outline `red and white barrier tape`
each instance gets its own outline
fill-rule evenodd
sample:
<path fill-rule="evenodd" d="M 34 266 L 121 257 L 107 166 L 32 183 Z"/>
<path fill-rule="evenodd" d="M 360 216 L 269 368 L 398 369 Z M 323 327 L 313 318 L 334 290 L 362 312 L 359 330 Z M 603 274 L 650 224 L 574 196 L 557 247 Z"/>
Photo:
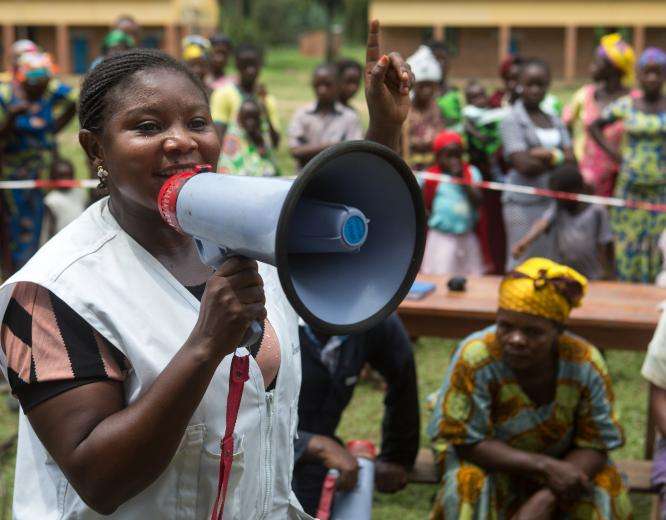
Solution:
<path fill-rule="evenodd" d="M 662 213 L 666 211 L 666 204 L 660 204 L 621 198 L 582 194 L 578 194 L 528 186 L 501 183 L 489 181 L 467 182 L 461 178 L 440 174 L 428 172 L 414 172 L 417 177 L 424 180 L 433 180 L 446 182 L 461 185 L 469 185 L 475 187 L 497 191 L 517 193 L 532 195 L 562 200 L 569 200 L 614 207 L 645 210 Z"/>
<path fill-rule="evenodd" d="M 89 179 L 74 179 L 70 180 L 26 180 L 4 181 L 0 181 L 0 190 L 5 189 L 33 189 L 42 188 L 46 189 L 65 188 L 95 188 L 99 185 L 99 180 Z"/>
<path fill-rule="evenodd" d="M 461 185 L 466 185 L 496 191 L 518 193 L 562 200 L 570 200 L 613 207 L 645 210 L 662 213 L 666 213 L 666 204 L 660 204 L 621 198 L 582 194 L 577 194 L 527 186 L 501 183 L 489 181 L 467 182 L 460 178 L 429 172 L 414 172 L 417 177 L 424 180 L 436 180 Z M 84 188 L 89 189 L 98 187 L 99 181 L 94 179 L 72 180 L 34 180 L 0 181 L 0 189 L 27 189 Z"/>

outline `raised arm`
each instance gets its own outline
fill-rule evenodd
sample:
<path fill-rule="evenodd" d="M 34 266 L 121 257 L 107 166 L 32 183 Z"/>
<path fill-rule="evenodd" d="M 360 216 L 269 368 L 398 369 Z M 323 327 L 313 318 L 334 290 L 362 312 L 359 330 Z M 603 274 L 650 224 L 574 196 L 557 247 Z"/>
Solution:
<path fill-rule="evenodd" d="M 409 112 L 411 105 L 409 93 L 414 81 L 414 77 L 409 66 L 398 53 L 393 52 L 388 55 L 381 55 L 379 44 L 379 23 L 376 19 L 370 23 L 366 52 L 365 83 L 365 90 L 370 119 L 369 127 L 366 138 L 384 145 L 398 152 L 402 126 Z"/>

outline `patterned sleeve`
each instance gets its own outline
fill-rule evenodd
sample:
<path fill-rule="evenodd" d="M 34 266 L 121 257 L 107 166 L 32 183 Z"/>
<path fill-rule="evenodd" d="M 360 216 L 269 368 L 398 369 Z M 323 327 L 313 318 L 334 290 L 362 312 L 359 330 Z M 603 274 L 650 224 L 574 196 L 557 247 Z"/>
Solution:
<path fill-rule="evenodd" d="M 463 344 L 452 360 L 445 382 L 440 394 L 437 427 L 437 431 L 434 437 L 455 445 L 465 445 L 474 444 L 491 436 L 492 427 L 490 414 L 491 406 L 491 396 L 488 383 L 483 378 L 482 369 L 488 356 L 487 347 L 483 340 L 477 339 Z"/>
<path fill-rule="evenodd" d="M 601 115 L 602 119 L 610 120 L 614 120 L 623 119 L 627 116 L 628 108 L 628 103 L 631 103 L 630 98 L 626 97 L 622 97 L 608 104 L 603 110 Z"/>
<path fill-rule="evenodd" d="M 70 86 L 57 80 L 52 80 L 54 83 L 53 88 L 54 88 L 53 92 L 54 98 L 58 101 L 69 101 L 75 103 L 77 100 L 77 94 L 75 90 Z"/>
<path fill-rule="evenodd" d="M 605 451 L 609 451 L 621 447 L 624 443 L 624 433 L 615 413 L 614 395 L 609 374 L 604 359 L 596 348 L 590 346 L 590 358 L 587 364 L 587 376 L 582 389 L 581 398 L 576 414 L 573 444 L 578 448 L 587 448 Z"/>
<path fill-rule="evenodd" d="M 22 282 L 16 284 L 2 322 L 0 333 L 3 350 L 6 356 L 8 377 L 11 388 L 26 413 L 38 404 L 75 387 L 102 380 L 124 381 L 129 364 L 124 356 L 64 302 L 48 290 L 33 283 Z"/>

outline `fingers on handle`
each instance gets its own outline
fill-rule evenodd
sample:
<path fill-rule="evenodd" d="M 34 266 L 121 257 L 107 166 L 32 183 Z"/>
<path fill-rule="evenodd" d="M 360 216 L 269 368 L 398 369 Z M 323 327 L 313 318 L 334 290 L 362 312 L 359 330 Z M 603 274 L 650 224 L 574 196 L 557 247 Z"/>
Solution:
<path fill-rule="evenodd" d="M 251 270 L 258 271 L 258 263 L 254 260 L 240 256 L 234 256 L 224 262 L 215 273 L 217 276 L 228 277 L 245 270 Z"/>

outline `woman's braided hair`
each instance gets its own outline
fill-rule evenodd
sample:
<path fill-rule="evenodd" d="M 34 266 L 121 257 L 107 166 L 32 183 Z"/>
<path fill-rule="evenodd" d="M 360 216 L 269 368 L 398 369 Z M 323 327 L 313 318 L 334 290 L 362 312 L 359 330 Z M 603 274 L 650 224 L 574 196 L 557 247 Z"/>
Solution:
<path fill-rule="evenodd" d="M 80 128 L 99 133 L 103 127 L 109 101 L 109 93 L 113 90 L 129 83 L 135 74 L 142 71 L 164 69 L 185 75 L 199 90 L 208 101 L 208 94 L 205 86 L 185 65 L 162 51 L 147 49 L 133 49 L 128 51 L 107 57 L 98 65 L 87 73 L 83 81 L 79 99 L 79 118 Z"/>

